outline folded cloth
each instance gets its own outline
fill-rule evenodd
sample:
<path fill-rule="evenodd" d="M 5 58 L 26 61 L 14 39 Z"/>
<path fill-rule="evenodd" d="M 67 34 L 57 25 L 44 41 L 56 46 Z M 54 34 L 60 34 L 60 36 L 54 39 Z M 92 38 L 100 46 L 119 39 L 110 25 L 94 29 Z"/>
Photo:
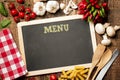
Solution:
<path fill-rule="evenodd" d="M 13 80 L 17 78 L 26 74 L 27 72 L 26 66 L 25 65 L 20 54 L 20 52 L 19 52 L 17 47 L 14 41 L 11 33 L 9 29 L 5 29 L 1 31 L 0 34 L 0 75 L 2 79 L 3 80 Z"/>

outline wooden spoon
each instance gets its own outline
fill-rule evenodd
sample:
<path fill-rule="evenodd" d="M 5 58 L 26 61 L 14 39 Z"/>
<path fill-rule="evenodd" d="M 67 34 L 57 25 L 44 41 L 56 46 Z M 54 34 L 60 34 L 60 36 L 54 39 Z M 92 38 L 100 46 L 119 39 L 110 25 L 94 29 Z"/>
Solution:
<path fill-rule="evenodd" d="M 94 54 L 93 55 L 92 61 L 92 65 L 89 72 L 86 80 L 89 80 L 92 72 L 93 72 L 93 71 L 95 67 L 98 63 L 100 61 L 101 57 L 103 54 L 106 48 L 104 45 L 100 44 L 99 43 L 96 49 Z"/>
<path fill-rule="evenodd" d="M 93 80 L 94 80 L 98 73 L 106 64 L 111 58 L 112 56 L 112 51 L 109 49 L 108 49 L 104 52 L 103 56 L 102 56 L 100 61 L 97 65 L 98 68 L 97 69 L 92 79 Z"/>

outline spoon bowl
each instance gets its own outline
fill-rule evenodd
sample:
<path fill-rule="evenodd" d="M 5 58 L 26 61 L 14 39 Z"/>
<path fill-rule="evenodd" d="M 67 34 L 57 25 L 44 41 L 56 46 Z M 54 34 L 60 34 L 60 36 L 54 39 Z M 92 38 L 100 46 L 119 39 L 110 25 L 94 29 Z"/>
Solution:
<path fill-rule="evenodd" d="M 94 54 L 93 55 L 92 61 L 92 65 L 89 72 L 86 80 L 89 80 L 90 77 L 92 72 L 93 72 L 93 71 L 95 67 L 98 63 L 100 61 L 101 57 L 103 54 L 106 48 L 104 45 L 100 44 L 99 43 L 96 49 Z"/>

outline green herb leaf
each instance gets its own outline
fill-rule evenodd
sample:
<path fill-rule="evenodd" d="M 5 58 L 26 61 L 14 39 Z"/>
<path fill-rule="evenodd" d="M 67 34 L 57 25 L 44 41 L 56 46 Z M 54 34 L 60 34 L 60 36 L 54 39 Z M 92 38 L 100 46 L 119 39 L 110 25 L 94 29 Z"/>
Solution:
<path fill-rule="evenodd" d="M 1 2 L 0 3 L 0 12 L 2 15 L 7 17 L 8 15 L 8 13 L 6 9 L 5 8 L 4 4 Z"/>
<path fill-rule="evenodd" d="M 5 19 L 0 22 L 0 27 L 3 28 L 7 27 L 11 22 L 11 20 Z"/>

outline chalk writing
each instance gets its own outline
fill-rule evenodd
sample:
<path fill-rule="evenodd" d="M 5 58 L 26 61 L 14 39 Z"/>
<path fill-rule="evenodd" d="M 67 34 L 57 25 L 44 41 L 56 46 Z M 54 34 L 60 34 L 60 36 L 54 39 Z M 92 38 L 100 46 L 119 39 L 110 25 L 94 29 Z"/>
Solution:
<path fill-rule="evenodd" d="M 69 24 L 58 24 L 60 25 L 56 25 L 44 26 L 44 31 L 45 35 L 47 33 L 52 33 L 61 32 L 65 31 L 65 32 L 69 31 Z"/>

